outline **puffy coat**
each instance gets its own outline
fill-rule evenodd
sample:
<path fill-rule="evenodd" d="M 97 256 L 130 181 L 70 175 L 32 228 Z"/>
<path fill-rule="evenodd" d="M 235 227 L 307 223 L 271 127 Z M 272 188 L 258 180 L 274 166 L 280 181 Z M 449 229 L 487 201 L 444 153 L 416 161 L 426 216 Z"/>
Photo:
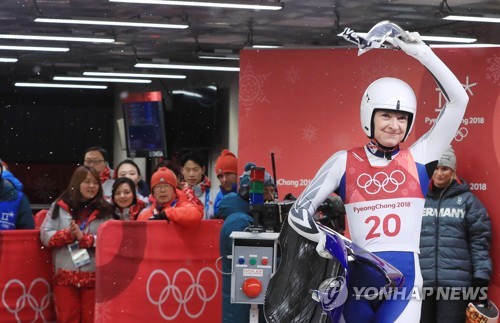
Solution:
<path fill-rule="evenodd" d="M 203 217 L 203 207 L 195 204 L 189 200 L 185 193 L 181 190 L 175 188 L 176 196 L 174 202 L 161 206 L 161 212 L 155 201 L 149 208 L 144 209 L 138 216 L 137 220 L 142 221 L 148 220 L 156 214 L 164 211 L 169 220 L 188 228 L 194 228 L 200 223 Z"/>
<path fill-rule="evenodd" d="M 231 281 L 232 261 L 228 258 L 232 253 L 232 248 L 233 240 L 229 235 L 234 231 L 243 231 L 253 224 L 253 218 L 251 215 L 249 202 L 244 200 L 236 193 L 231 192 L 225 195 L 221 200 L 219 206 L 219 215 L 224 219 L 224 223 L 221 229 L 220 236 L 220 254 L 222 258 L 222 269 L 223 273 L 222 282 L 222 323 L 231 323 L 235 322 L 242 323 L 249 322 L 250 309 L 250 305 L 246 304 L 231 304 L 230 300 L 231 292 Z M 263 314 L 262 310 L 258 313 Z M 262 321 L 264 320 L 261 315 Z"/>
<path fill-rule="evenodd" d="M 491 238 L 491 229 L 490 220 L 486 209 L 470 190 L 468 184 L 462 180 L 453 180 L 449 187 L 441 191 L 432 186 L 427 193 L 423 217 L 420 245 L 420 264 L 425 287 L 467 287 L 472 286 L 472 278 L 489 280 L 492 269 L 492 262 L 489 254 Z"/>

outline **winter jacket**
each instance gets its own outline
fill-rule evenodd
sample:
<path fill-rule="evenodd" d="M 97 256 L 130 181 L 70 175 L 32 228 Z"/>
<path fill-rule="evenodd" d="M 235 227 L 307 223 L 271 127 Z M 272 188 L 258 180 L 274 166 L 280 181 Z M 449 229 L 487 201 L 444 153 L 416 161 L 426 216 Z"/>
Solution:
<path fill-rule="evenodd" d="M 238 184 L 232 184 L 232 187 L 230 191 L 227 191 L 220 187 L 220 190 L 217 194 L 214 201 L 214 214 L 215 218 L 222 218 L 222 217 L 220 213 L 219 206 L 221 202 L 221 201 L 225 196 L 226 195 L 230 193 L 237 193 L 238 186 L 236 185 Z"/>
<path fill-rule="evenodd" d="M 468 184 L 462 180 L 453 180 L 450 186 L 441 191 L 431 186 L 427 193 L 423 217 L 420 245 L 420 264 L 425 287 L 471 287 L 473 279 L 480 279 L 489 280 L 491 275 L 492 267 L 491 259 L 489 254 L 491 238 L 491 229 L 490 220 L 486 209 L 470 190 Z"/>
<path fill-rule="evenodd" d="M 253 224 L 253 219 L 251 215 L 248 201 L 243 200 L 237 193 L 227 193 L 221 201 L 219 207 L 219 213 L 224 221 L 220 234 L 220 254 L 222 258 L 222 270 L 224 274 L 222 278 L 222 323 L 231 323 L 235 322 L 242 323 L 249 322 L 250 309 L 250 305 L 246 304 L 230 304 L 231 286 L 231 279 L 232 261 L 227 256 L 232 255 L 232 248 L 233 240 L 229 235 L 234 231 L 244 231 Z M 261 315 L 259 321 L 264 322 L 262 307 L 259 312 Z"/>
<path fill-rule="evenodd" d="M 43 244 L 48 247 L 52 247 L 52 263 L 54 267 L 54 280 L 56 284 L 61 285 L 86 286 L 93 287 L 95 283 L 95 248 L 97 237 L 97 230 L 100 225 L 111 218 L 111 213 L 98 218 L 99 211 L 95 209 L 91 212 L 86 221 L 82 223 L 84 236 L 79 243 L 80 249 L 87 249 L 91 262 L 78 268 L 74 264 L 68 246 L 76 241 L 69 231 L 70 223 L 73 219 L 68 206 L 61 200 L 53 203 L 40 229 L 40 237 Z M 59 212 L 59 217 L 52 219 L 53 212 Z"/>
<path fill-rule="evenodd" d="M 117 220 L 136 220 L 141 211 L 146 207 L 146 203 L 143 201 L 137 198 L 137 202 L 129 207 L 122 209 L 120 209 L 115 203 L 113 218 Z"/>
<path fill-rule="evenodd" d="M 138 216 L 137 220 L 141 221 L 145 221 L 162 212 L 163 211 L 169 220 L 188 228 L 194 228 L 200 223 L 203 217 L 203 207 L 195 204 L 189 200 L 185 193 L 182 190 L 175 188 L 176 196 L 173 202 L 167 204 L 162 206 L 157 205 L 156 201 L 148 208 L 144 209 Z"/>
<path fill-rule="evenodd" d="M 21 191 L 18 191 L 10 181 L 0 177 L 0 210 L 4 205 L 5 209 L 2 213 L 6 213 L 15 212 L 14 216 L 7 221 L 5 227 L 0 223 L 0 229 L 4 228 L 5 229 L 9 228 L 14 229 L 34 229 L 34 219 L 31 207 L 27 198 Z"/>
<path fill-rule="evenodd" d="M 23 191 L 23 184 L 8 170 L 4 169 L 1 174 L 1 177 L 11 182 L 18 191 Z"/>

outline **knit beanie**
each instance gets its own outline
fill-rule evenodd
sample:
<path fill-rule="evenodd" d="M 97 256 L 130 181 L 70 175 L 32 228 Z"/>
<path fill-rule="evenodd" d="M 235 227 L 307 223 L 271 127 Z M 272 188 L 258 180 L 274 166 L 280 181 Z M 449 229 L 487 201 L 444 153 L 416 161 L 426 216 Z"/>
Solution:
<path fill-rule="evenodd" d="M 437 166 L 449 167 L 450 168 L 454 171 L 456 171 L 456 157 L 453 148 L 450 146 L 442 155 L 439 161 Z"/>
<path fill-rule="evenodd" d="M 161 184 L 169 184 L 175 188 L 176 188 L 177 184 L 177 179 L 175 175 L 171 170 L 166 167 L 161 167 L 152 175 L 151 182 L 151 189 L 153 189 L 156 185 Z"/>
<path fill-rule="evenodd" d="M 239 178 L 239 182 L 240 186 L 247 185 L 251 184 L 250 183 L 250 177 L 251 169 L 257 165 L 253 164 L 255 163 L 249 162 L 245 165 L 244 169 L 245 171 Z M 266 171 L 264 175 L 264 187 L 274 186 L 274 180 L 270 174 Z"/>
<path fill-rule="evenodd" d="M 219 157 L 217 158 L 215 166 L 215 171 L 216 175 L 218 175 L 224 173 L 233 173 L 238 174 L 238 162 L 237 158 L 233 153 L 226 149 L 224 149 Z"/>

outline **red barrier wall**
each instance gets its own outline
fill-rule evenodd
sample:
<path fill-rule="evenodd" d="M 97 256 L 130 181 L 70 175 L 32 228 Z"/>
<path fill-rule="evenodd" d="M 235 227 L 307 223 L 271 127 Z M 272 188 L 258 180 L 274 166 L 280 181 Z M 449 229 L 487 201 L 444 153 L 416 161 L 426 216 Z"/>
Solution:
<path fill-rule="evenodd" d="M 105 223 L 99 229 L 96 253 L 97 260 L 96 279 L 96 323 L 123 322 L 219 322 L 221 318 L 221 275 L 215 262 L 219 256 L 219 233 L 223 221 L 213 220 L 203 221 L 197 228 L 189 230 L 175 224 L 161 221 L 137 222 L 112 220 Z M 39 230 L 18 230 L 16 231 L 0 231 L 0 322 L 52 322 L 56 320 L 53 301 L 51 297 L 51 252 L 42 246 L 39 237 Z"/>
<path fill-rule="evenodd" d="M 216 261 L 219 256 L 219 232 L 223 221 L 209 220 L 203 221 L 196 229 L 185 229 L 181 226 L 163 221 L 132 222 L 128 221 L 108 221 L 100 227 L 97 252 L 96 315 L 95 323 L 120 322 L 221 322 L 221 275 L 216 267 Z"/>
<path fill-rule="evenodd" d="M 55 322 L 55 314 L 51 294 L 51 255 L 49 250 L 43 247 L 39 239 L 39 230 L 16 230 L 14 231 L 0 231 L 0 322 Z"/>

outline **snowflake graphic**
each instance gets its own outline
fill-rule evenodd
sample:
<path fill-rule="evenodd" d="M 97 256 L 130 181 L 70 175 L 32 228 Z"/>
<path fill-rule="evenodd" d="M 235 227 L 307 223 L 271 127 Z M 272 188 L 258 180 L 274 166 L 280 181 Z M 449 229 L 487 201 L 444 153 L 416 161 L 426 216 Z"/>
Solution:
<path fill-rule="evenodd" d="M 415 181 L 410 181 L 409 184 L 409 189 L 412 191 L 417 191 L 415 190 L 419 189 L 419 184 Z"/>
<path fill-rule="evenodd" d="M 409 192 L 408 193 L 408 188 L 407 190 L 406 188 L 401 191 L 401 192 L 403 196 L 407 196 Z"/>
<path fill-rule="evenodd" d="M 239 93 L 240 105 L 244 108 L 247 115 L 251 112 L 253 106 L 254 106 L 258 103 L 270 102 L 264 94 L 265 82 L 270 74 L 258 75 L 255 73 L 251 64 L 247 64 L 242 70 L 240 74 L 240 88 Z"/>
<path fill-rule="evenodd" d="M 489 58 L 487 60 L 488 65 L 487 70 L 488 72 L 485 78 L 493 80 L 494 83 L 500 85 L 500 57 L 496 55 L 493 56 L 495 57 Z"/>
<path fill-rule="evenodd" d="M 350 174 L 354 174 L 355 172 L 355 168 L 353 167 L 349 167 L 348 172 Z"/>
<path fill-rule="evenodd" d="M 113 313 L 116 309 L 111 306 L 110 306 L 109 302 L 102 302 L 100 303 L 96 303 L 95 306 L 95 322 L 97 323 L 101 322 L 102 323 L 108 322 L 112 322 L 113 317 Z"/>
<path fill-rule="evenodd" d="M 297 67 L 292 65 L 285 71 L 285 81 L 288 83 L 293 85 L 294 84 L 299 80 L 300 80 L 300 71 Z"/>
<path fill-rule="evenodd" d="M 36 179 L 34 183 L 35 185 L 35 195 L 39 198 L 44 202 L 48 202 L 52 200 L 55 196 L 56 192 L 56 186 L 53 180 L 45 174 L 40 177 Z"/>
<path fill-rule="evenodd" d="M 318 139 L 318 134 L 317 136 L 318 130 L 318 129 L 310 124 L 303 128 L 302 131 L 302 139 L 308 143 L 310 143 L 309 144 Z"/>

